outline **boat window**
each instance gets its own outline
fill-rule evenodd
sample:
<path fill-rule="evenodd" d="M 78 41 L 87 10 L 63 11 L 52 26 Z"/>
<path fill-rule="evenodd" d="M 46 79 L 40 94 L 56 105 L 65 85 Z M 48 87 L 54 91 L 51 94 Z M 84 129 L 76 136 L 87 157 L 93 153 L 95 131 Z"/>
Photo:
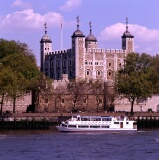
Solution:
<path fill-rule="evenodd" d="M 79 125 L 78 128 L 89 128 L 89 126 L 85 125 Z"/>
<path fill-rule="evenodd" d="M 101 128 L 109 128 L 109 126 L 101 126 Z"/>
<path fill-rule="evenodd" d="M 101 118 L 91 118 L 91 121 L 101 121 Z"/>
<path fill-rule="evenodd" d="M 100 126 L 90 126 L 90 128 L 100 128 Z"/>
<path fill-rule="evenodd" d="M 111 121 L 111 118 L 109 117 L 105 118 L 102 118 L 102 121 Z"/>
<path fill-rule="evenodd" d="M 129 122 L 126 122 L 126 124 L 129 124 Z"/>
<path fill-rule="evenodd" d="M 90 119 L 88 118 L 81 118 L 81 121 L 90 121 Z"/>
<path fill-rule="evenodd" d="M 69 128 L 76 128 L 76 125 L 68 125 Z"/>
<path fill-rule="evenodd" d="M 119 124 L 119 122 L 114 122 L 114 124 Z"/>
<path fill-rule="evenodd" d="M 67 127 L 67 125 L 63 124 L 62 125 L 63 127 Z"/>

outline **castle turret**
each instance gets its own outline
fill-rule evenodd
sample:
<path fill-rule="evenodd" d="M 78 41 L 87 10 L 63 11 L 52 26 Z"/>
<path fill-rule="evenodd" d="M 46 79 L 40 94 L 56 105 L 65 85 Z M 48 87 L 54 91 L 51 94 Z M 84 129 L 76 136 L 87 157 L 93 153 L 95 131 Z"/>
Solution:
<path fill-rule="evenodd" d="M 40 64 L 41 68 L 40 67 L 41 72 L 42 72 L 46 74 L 45 67 L 45 58 L 46 54 L 52 51 L 52 42 L 48 35 L 47 34 L 47 28 L 46 23 L 44 24 L 45 28 L 45 34 L 41 39 L 40 43 L 40 47 L 41 61 L 41 66 Z"/>
<path fill-rule="evenodd" d="M 85 37 L 81 31 L 79 29 L 79 15 L 77 18 L 77 30 L 73 33 L 72 38 L 72 51 L 75 57 L 75 79 L 77 80 L 86 78 L 85 77 L 85 62 L 84 64 L 85 60 Z"/>
<path fill-rule="evenodd" d="M 122 48 L 124 51 L 125 49 L 127 53 L 133 52 L 134 50 L 134 36 L 132 35 L 131 34 L 128 30 L 128 18 L 126 18 L 126 30 L 123 35 L 122 38 Z"/>
<path fill-rule="evenodd" d="M 92 26 L 91 22 L 89 23 L 90 27 L 90 34 L 86 37 L 85 41 L 86 49 L 89 48 L 97 48 L 97 41 L 96 37 L 92 35 Z"/>

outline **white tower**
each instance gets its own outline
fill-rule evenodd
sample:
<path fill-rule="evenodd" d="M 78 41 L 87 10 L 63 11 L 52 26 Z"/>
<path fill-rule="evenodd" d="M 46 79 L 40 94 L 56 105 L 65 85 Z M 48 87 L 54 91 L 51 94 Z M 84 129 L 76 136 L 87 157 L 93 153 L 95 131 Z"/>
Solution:
<path fill-rule="evenodd" d="M 41 39 L 40 44 L 40 48 L 41 60 L 40 64 L 41 62 L 40 68 L 41 66 L 40 71 L 43 72 L 45 75 L 45 57 L 47 53 L 52 52 L 52 42 L 48 35 L 47 34 L 47 28 L 46 23 L 44 24 L 45 30 L 45 34 Z"/>
<path fill-rule="evenodd" d="M 123 35 L 122 38 L 122 48 L 124 51 L 125 49 L 127 53 L 134 52 L 134 36 L 132 35 L 131 34 L 128 30 L 128 18 L 126 18 L 126 30 Z"/>
<path fill-rule="evenodd" d="M 75 30 L 72 36 L 72 52 L 74 53 L 75 57 L 75 78 L 77 81 L 81 79 L 85 79 L 85 37 L 81 31 L 79 29 L 79 15 L 77 18 L 77 27 L 76 32 Z"/>

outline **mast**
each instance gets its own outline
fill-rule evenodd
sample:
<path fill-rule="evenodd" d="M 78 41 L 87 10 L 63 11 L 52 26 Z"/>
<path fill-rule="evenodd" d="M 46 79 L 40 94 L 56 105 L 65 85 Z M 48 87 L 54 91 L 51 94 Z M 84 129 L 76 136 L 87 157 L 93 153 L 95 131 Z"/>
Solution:
<path fill-rule="evenodd" d="M 62 16 L 61 14 L 61 25 L 60 26 L 61 30 L 61 34 L 60 41 L 61 51 L 63 48 L 63 26 L 62 23 L 63 23 L 62 19 L 63 21 Z"/>

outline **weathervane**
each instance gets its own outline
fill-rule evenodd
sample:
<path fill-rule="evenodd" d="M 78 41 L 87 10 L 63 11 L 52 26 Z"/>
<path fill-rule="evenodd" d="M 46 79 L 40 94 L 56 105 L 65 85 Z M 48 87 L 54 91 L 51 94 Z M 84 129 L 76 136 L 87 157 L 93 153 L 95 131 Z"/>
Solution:
<path fill-rule="evenodd" d="M 44 24 L 45 30 L 45 34 L 47 34 L 47 30 L 46 21 Z"/>
<path fill-rule="evenodd" d="M 92 28 L 92 24 L 90 20 L 89 24 L 90 28 L 90 33 L 91 35 Z"/>
<path fill-rule="evenodd" d="M 76 20 L 77 18 L 77 29 L 79 29 L 79 16 L 77 16 Z"/>
<path fill-rule="evenodd" d="M 126 30 L 128 30 L 128 17 L 126 17 Z"/>

